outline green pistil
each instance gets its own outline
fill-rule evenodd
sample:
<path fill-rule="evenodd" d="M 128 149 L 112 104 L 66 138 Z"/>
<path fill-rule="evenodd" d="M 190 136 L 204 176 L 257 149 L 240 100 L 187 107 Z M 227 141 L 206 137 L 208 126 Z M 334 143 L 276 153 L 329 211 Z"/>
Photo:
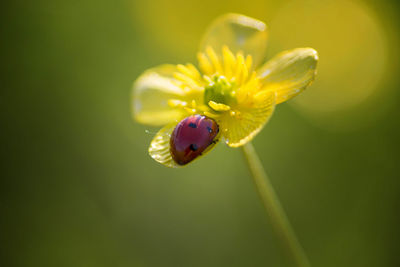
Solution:
<path fill-rule="evenodd" d="M 207 106 L 210 101 L 227 105 L 235 104 L 236 103 L 236 99 L 235 95 L 236 93 L 235 88 L 235 84 L 229 81 L 226 77 L 222 76 L 214 76 L 211 83 L 205 87 L 204 97 L 204 101 Z"/>

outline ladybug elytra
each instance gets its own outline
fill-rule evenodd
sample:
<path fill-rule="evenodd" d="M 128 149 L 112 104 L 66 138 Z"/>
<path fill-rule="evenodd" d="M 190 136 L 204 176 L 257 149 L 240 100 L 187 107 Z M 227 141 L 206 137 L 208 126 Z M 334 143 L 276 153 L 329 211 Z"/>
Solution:
<path fill-rule="evenodd" d="M 200 115 L 192 115 L 179 122 L 172 133 L 170 140 L 170 152 L 173 159 L 178 165 L 184 165 L 190 162 L 202 154 L 210 145 L 215 144 L 216 140 L 215 139 L 219 131 L 219 126 L 213 119 Z"/>

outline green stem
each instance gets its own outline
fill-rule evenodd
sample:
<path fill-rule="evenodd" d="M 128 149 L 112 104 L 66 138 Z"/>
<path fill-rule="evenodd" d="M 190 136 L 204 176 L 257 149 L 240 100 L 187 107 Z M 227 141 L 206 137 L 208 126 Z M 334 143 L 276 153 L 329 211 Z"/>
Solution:
<path fill-rule="evenodd" d="M 275 230 L 295 262 L 296 262 L 298 266 L 305 267 L 310 267 L 310 264 L 305 253 L 298 240 L 294 232 L 284 211 L 264 169 L 252 144 L 250 142 L 242 147 L 242 150 L 251 173 L 256 187 L 267 213 L 270 216 L 272 224 Z"/>

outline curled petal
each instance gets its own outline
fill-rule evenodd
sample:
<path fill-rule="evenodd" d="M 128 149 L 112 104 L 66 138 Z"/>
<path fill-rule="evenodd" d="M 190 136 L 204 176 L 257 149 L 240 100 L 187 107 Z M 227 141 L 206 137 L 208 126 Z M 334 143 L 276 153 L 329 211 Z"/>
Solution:
<path fill-rule="evenodd" d="M 275 99 L 276 97 L 275 92 L 269 91 L 262 91 L 253 96 L 252 103 L 237 110 L 228 112 L 222 122 L 223 135 L 227 144 L 231 147 L 239 147 L 252 140 L 257 133 L 262 129 L 271 117 L 275 107 Z"/>
<path fill-rule="evenodd" d="M 132 103 L 132 112 L 135 119 L 141 123 L 149 125 L 158 126 L 164 125 L 173 121 L 180 120 L 184 113 L 183 108 L 177 108 L 177 106 L 185 105 L 185 97 L 187 94 L 180 85 L 181 82 L 175 78 L 176 74 L 180 74 L 176 66 L 172 65 L 162 65 L 148 70 L 141 75 L 135 82 L 133 86 Z"/>
<path fill-rule="evenodd" d="M 276 104 L 281 103 L 295 96 L 304 90 L 314 79 L 316 72 L 316 68 L 318 60 L 318 54 L 313 48 L 298 48 L 291 50 L 282 52 L 270 60 L 257 70 L 258 76 L 263 85 L 262 86 L 262 90 L 275 91 L 277 95 Z"/>
<path fill-rule="evenodd" d="M 254 65 L 256 66 L 262 62 L 264 58 L 268 39 L 267 26 L 261 21 L 243 15 L 235 14 L 226 14 L 216 19 L 209 27 L 204 36 L 200 46 L 200 51 L 207 54 L 207 50 L 210 51 L 210 47 L 216 52 L 220 59 L 223 57 L 223 47 L 226 46 L 235 54 L 240 51 L 245 55 L 251 55 Z"/>
<path fill-rule="evenodd" d="M 172 158 L 170 152 L 170 138 L 173 131 L 176 125 L 176 123 L 170 123 L 162 128 L 155 136 L 152 141 L 148 150 L 149 154 L 153 159 L 162 164 L 168 167 L 178 167 L 179 165 L 175 163 L 175 162 Z"/>

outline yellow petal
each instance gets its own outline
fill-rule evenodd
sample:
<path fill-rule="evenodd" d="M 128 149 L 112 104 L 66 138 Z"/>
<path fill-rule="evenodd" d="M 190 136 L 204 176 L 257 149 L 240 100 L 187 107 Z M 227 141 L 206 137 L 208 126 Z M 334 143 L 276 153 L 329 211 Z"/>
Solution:
<path fill-rule="evenodd" d="M 170 138 L 173 131 L 176 126 L 176 123 L 170 123 L 161 129 L 156 135 L 153 139 L 148 150 L 149 154 L 153 159 L 162 164 L 168 167 L 179 167 L 172 158 L 170 152 Z"/>
<path fill-rule="evenodd" d="M 253 96 L 252 103 L 246 106 L 238 108 L 238 110 L 228 112 L 222 120 L 222 133 L 227 144 L 231 147 L 239 147 L 252 140 L 255 136 L 265 125 L 273 113 L 275 106 L 275 92 L 269 91 L 262 91 Z"/>
<path fill-rule="evenodd" d="M 186 94 L 179 85 L 179 81 L 174 78 L 174 73 L 177 73 L 177 67 L 173 65 L 163 65 L 150 69 L 142 74 L 135 82 L 133 86 L 132 103 L 132 110 L 134 118 L 139 122 L 144 124 L 158 126 L 164 125 L 173 121 L 180 120 L 184 113 L 183 108 L 176 108 L 172 105 L 169 104 L 171 99 L 184 101 L 184 98 Z"/>
<path fill-rule="evenodd" d="M 218 55 L 222 59 L 223 47 L 225 45 L 235 54 L 240 51 L 242 51 L 244 55 L 251 55 L 253 60 L 254 67 L 261 63 L 264 59 L 268 36 L 267 31 L 267 26 L 261 21 L 243 15 L 235 14 L 226 14 L 216 19 L 210 26 L 206 32 L 201 43 L 200 48 L 200 52 L 206 52 L 207 47 L 211 47 Z"/>
<path fill-rule="evenodd" d="M 168 167 L 174 168 L 177 167 L 183 167 L 177 164 L 173 159 L 171 155 L 170 148 L 170 140 L 172 133 L 176 127 L 177 123 L 170 123 L 162 128 L 155 136 L 152 141 L 148 150 L 151 157 L 158 162 Z M 192 162 L 203 156 L 213 149 L 220 139 L 220 132 L 215 138 L 212 144 L 207 147 L 200 156 L 193 160 Z"/>
<path fill-rule="evenodd" d="M 282 52 L 267 62 L 258 71 L 257 69 L 258 76 L 263 84 L 263 90 L 276 91 L 277 95 L 276 104 L 281 103 L 295 96 L 304 90 L 314 79 L 316 72 L 316 68 L 318 60 L 318 54 L 313 48 L 298 48 L 291 50 Z"/>

